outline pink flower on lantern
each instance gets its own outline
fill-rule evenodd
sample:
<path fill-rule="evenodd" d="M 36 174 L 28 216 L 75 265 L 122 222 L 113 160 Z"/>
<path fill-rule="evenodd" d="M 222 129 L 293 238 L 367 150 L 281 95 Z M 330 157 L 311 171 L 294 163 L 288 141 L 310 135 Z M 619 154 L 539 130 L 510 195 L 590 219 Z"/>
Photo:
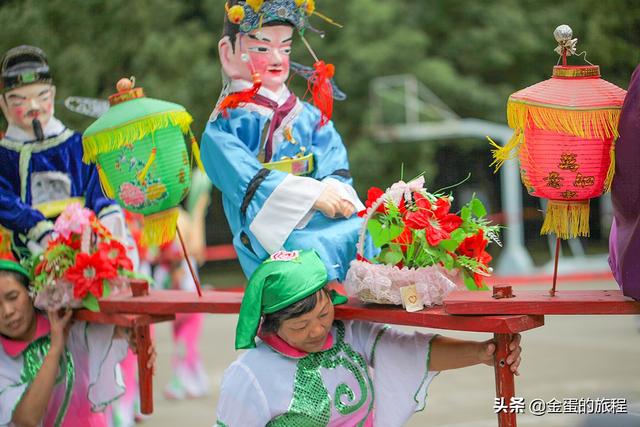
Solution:
<path fill-rule="evenodd" d="M 120 199 L 127 205 L 135 208 L 139 207 L 143 205 L 145 201 L 145 195 L 143 190 L 135 185 L 127 182 L 128 183 L 124 183 L 120 186 L 119 195 Z"/>
<path fill-rule="evenodd" d="M 81 234 L 84 229 L 90 225 L 93 216 L 93 212 L 85 208 L 79 203 L 70 203 L 56 221 L 54 227 L 54 231 L 56 232 L 65 239 L 69 239 L 72 234 Z"/>

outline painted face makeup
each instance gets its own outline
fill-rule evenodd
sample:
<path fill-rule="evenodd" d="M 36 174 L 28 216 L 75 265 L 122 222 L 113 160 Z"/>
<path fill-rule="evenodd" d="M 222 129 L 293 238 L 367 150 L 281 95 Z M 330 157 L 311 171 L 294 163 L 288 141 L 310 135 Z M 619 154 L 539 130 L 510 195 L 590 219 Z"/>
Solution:
<path fill-rule="evenodd" d="M 286 25 L 268 26 L 245 35 L 238 35 L 235 51 L 231 53 L 224 70 L 233 78 L 252 81 L 252 70 L 260 74 L 264 87 L 275 92 L 279 91 L 288 79 L 290 70 L 290 57 L 293 34 L 293 28 Z M 243 55 L 248 56 L 249 64 L 243 59 Z"/>
<path fill-rule="evenodd" d="M 34 118 L 40 123 L 41 128 L 45 128 L 52 116 L 54 111 L 54 107 L 55 87 L 48 84 L 36 83 L 11 90 L 1 96 L 0 105 L 5 116 L 9 124 L 17 126 L 32 136 L 36 139 L 38 135 L 34 131 Z"/>

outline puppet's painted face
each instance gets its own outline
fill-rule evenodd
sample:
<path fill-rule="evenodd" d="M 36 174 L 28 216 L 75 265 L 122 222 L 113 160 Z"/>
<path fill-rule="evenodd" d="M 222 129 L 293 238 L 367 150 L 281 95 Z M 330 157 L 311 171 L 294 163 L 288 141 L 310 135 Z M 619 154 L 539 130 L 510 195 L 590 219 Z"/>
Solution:
<path fill-rule="evenodd" d="M 233 79 L 240 79 L 252 82 L 251 65 L 261 76 L 264 88 L 277 92 L 288 79 L 290 68 L 289 55 L 290 57 L 293 32 L 293 27 L 285 25 L 276 26 L 266 26 L 259 30 L 255 30 L 247 34 L 238 34 L 235 43 L 235 49 L 231 49 L 231 43 L 227 37 L 220 41 L 219 46 L 220 59 L 225 73 Z M 249 59 L 251 66 L 243 60 L 243 55 Z"/>
<path fill-rule="evenodd" d="M 332 302 L 327 293 L 323 291 L 318 291 L 318 301 L 314 309 L 309 312 L 297 317 L 292 318 L 282 321 L 278 330 L 277 335 L 293 347 L 308 353 L 318 352 L 321 351 L 326 341 L 334 320 L 334 307 Z"/>
<path fill-rule="evenodd" d="M 24 341 L 28 340 L 35 330 L 35 311 L 27 290 L 23 284 L 19 282 L 13 274 L 6 273 L 0 273 L 0 334 L 12 339 L 20 340 Z"/>
<path fill-rule="evenodd" d="M 43 83 L 35 83 L 8 91 L 0 97 L 0 106 L 8 123 L 17 126 L 29 134 L 35 137 L 32 124 L 34 119 L 39 119 L 42 128 L 46 127 L 54 112 L 54 108 L 55 86 Z"/>

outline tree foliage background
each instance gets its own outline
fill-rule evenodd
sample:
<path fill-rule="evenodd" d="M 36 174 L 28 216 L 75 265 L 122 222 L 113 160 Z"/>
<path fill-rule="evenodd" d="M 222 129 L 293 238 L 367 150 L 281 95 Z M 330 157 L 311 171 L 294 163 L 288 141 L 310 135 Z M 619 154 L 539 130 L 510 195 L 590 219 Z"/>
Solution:
<path fill-rule="evenodd" d="M 345 26 L 339 30 L 314 17 L 314 25 L 327 31 L 326 38 L 310 36 L 317 53 L 337 67 L 336 81 L 348 94 L 349 100 L 337 104 L 334 119 L 349 149 L 352 171 L 361 194 L 370 185 L 388 185 L 399 177 L 401 163 L 406 178 L 426 170 L 429 179 L 435 183 L 451 184 L 470 171 L 480 171 L 476 179 L 496 180 L 488 170 L 488 149 L 477 141 L 448 142 L 444 152 L 439 144 L 415 144 L 381 145 L 373 141 L 369 132 L 369 83 L 374 77 L 406 73 L 415 75 L 462 117 L 476 117 L 504 123 L 506 100 L 510 93 L 548 77 L 557 60 L 552 30 L 561 23 L 570 24 L 579 40 L 579 51 L 586 50 L 590 61 L 600 65 L 605 78 L 625 88 L 640 57 L 640 3 L 635 0 L 576 0 L 569 2 L 550 0 L 495 0 L 488 2 L 464 0 L 317 0 L 317 9 Z M 194 133 L 200 134 L 217 98 L 221 85 L 216 45 L 222 30 L 224 0 L 7 0 L 0 3 L 0 50 L 27 43 L 42 47 L 49 55 L 60 102 L 67 96 L 74 95 L 105 98 L 114 91 L 114 84 L 120 77 L 134 75 L 149 96 L 182 103 L 195 116 Z M 56 114 L 67 124 L 81 131 L 92 121 L 67 111 L 60 104 Z M 308 64 L 313 61 L 299 42 L 294 51 L 294 60 Z M 300 81 L 293 84 L 300 89 L 305 90 Z"/>

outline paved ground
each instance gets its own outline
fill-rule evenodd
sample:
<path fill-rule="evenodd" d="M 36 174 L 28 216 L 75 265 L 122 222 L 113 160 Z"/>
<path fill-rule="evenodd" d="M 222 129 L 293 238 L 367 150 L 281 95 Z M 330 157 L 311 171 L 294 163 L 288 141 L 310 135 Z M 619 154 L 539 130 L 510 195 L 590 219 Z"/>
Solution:
<path fill-rule="evenodd" d="M 640 426 L 640 320 L 631 316 L 547 316 L 545 327 L 525 333 L 523 340 L 524 358 L 520 375 L 516 382 L 516 394 L 528 402 L 534 399 L 550 400 L 555 398 L 561 401 L 566 399 L 627 398 L 629 410 L 637 415 L 629 426 Z M 204 362 L 214 385 L 212 396 L 203 399 L 180 402 L 168 402 L 161 396 L 162 388 L 168 380 L 171 346 L 169 325 L 160 325 L 157 329 L 159 369 L 155 385 L 156 413 L 142 425 L 157 427 L 210 427 L 214 422 L 218 388 L 223 371 L 237 355 L 232 349 L 236 316 L 224 315 L 209 315 L 206 319 L 205 331 L 202 341 Z M 406 426 L 413 427 L 496 427 L 497 423 L 493 410 L 495 392 L 493 370 L 485 365 L 456 371 L 444 372 L 432 382 L 425 411 L 415 415 Z M 583 418 L 577 415 L 556 414 L 537 417 L 527 413 L 518 417 L 518 426 L 572 427 L 581 425 Z M 600 282 L 565 286 L 569 288 L 587 288 L 594 289 L 615 288 L 615 283 Z M 438 332 L 468 339 L 485 340 L 488 334 Z M 596 423 L 589 426 L 618 425 L 608 422 Z"/>

